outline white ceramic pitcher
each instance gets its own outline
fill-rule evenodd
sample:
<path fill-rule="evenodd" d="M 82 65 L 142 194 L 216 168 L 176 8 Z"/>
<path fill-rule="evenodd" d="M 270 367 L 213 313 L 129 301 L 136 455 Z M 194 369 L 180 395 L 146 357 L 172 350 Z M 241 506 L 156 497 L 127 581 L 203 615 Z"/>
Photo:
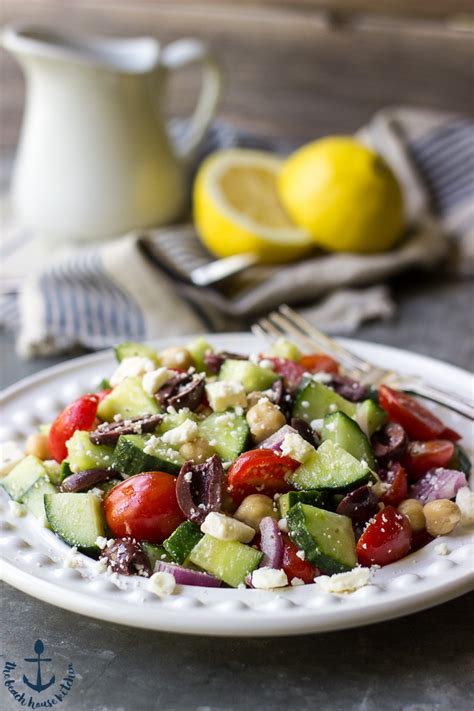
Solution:
<path fill-rule="evenodd" d="M 26 105 L 12 183 L 13 206 L 22 223 L 53 239 L 95 239 L 116 236 L 134 228 L 166 224 L 179 216 L 185 198 L 187 164 L 201 141 L 213 116 L 221 89 L 221 76 L 218 64 L 204 43 L 197 39 L 180 39 L 162 48 L 155 38 L 115 39 L 69 35 L 29 25 L 9 25 L 3 31 L 1 44 L 17 58 L 25 73 L 27 85 Z M 203 81 L 200 95 L 185 135 L 178 145 L 174 145 L 169 135 L 161 112 L 167 75 L 172 71 L 193 63 L 203 63 Z"/>

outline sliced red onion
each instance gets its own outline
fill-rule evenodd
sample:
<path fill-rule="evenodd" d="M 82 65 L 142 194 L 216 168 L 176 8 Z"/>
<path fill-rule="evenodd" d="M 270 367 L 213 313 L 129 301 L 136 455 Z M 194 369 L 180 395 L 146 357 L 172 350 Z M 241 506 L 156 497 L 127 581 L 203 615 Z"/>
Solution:
<path fill-rule="evenodd" d="M 281 447 L 284 439 L 286 435 L 292 433 L 297 434 L 297 430 L 289 425 L 287 424 L 282 426 L 279 430 L 270 436 L 258 445 L 258 448 L 263 449 L 268 449 L 276 451 L 281 451 Z"/>
<path fill-rule="evenodd" d="M 65 478 L 62 482 L 60 488 L 61 492 L 79 492 L 93 487 L 108 480 L 113 477 L 117 477 L 121 478 L 119 473 L 113 469 L 91 469 L 89 470 L 84 470 L 73 474 Z"/>
<path fill-rule="evenodd" d="M 262 518 L 260 525 L 260 548 L 264 554 L 259 567 L 267 567 L 279 569 L 282 565 L 283 555 L 283 544 L 282 535 L 276 520 L 270 516 Z"/>
<path fill-rule="evenodd" d="M 468 485 L 465 474 L 459 471 L 442 468 L 433 468 L 412 486 L 409 492 L 409 497 L 417 499 L 424 504 L 439 499 L 453 499 L 459 489 Z"/>
<path fill-rule="evenodd" d="M 191 461 L 185 462 L 177 479 L 176 492 L 178 504 L 186 518 L 198 524 L 202 523 L 210 511 L 221 512 L 225 474 L 219 455 L 214 455 L 202 464 L 195 464 Z"/>
<path fill-rule="evenodd" d="M 213 587 L 220 587 L 221 581 L 215 577 L 207 573 L 188 568 L 172 563 L 157 561 L 155 568 L 155 572 L 166 572 L 172 574 L 178 584 L 194 586 Z"/>

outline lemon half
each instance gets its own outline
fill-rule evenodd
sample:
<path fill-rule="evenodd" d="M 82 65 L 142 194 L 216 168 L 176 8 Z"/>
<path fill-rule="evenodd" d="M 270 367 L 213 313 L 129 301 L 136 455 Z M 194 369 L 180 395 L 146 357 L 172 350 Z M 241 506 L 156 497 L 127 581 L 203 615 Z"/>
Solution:
<path fill-rule="evenodd" d="M 197 174 L 193 190 L 194 218 L 197 231 L 205 246 L 217 257 L 225 257 L 246 252 L 257 253 L 263 262 L 283 262 L 300 257 L 311 249 L 312 241 L 306 230 L 295 226 L 280 202 L 277 190 L 277 178 L 284 160 L 267 152 L 245 149 L 227 149 L 215 152 L 204 161 Z"/>

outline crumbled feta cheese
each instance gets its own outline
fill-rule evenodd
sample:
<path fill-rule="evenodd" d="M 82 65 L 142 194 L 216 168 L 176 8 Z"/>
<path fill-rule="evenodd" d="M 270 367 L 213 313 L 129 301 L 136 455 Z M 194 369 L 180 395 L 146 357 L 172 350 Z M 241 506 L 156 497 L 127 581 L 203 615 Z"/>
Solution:
<path fill-rule="evenodd" d="M 267 369 L 273 369 L 273 363 L 271 360 L 267 359 L 264 358 L 258 362 L 259 367 Z"/>
<path fill-rule="evenodd" d="M 284 532 L 288 532 L 287 521 L 287 519 L 285 518 L 281 518 L 283 519 L 278 520 L 278 526 L 280 531 Z"/>
<path fill-rule="evenodd" d="M 305 583 L 302 579 L 298 577 L 295 577 L 291 579 L 290 584 L 292 587 L 304 585 Z"/>
<path fill-rule="evenodd" d="M 281 447 L 281 451 L 284 456 L 288 456 L 293 459 L 301 463 L 303 463 L 314 450 L 314 447 L 311 445 L 296 432 L 290 432 L 285 435 Z"/>
<path fill-rule="evenodd" d="M 304 561 L 306 556 L 305 557 L 305 552 L 303 550 L 299 550 L 296 552 L 296 556 L 302 560 Z"/>
<path fill-rule="evenodd" d="M 18 518 L 22 517 L 26 515 L 27 511 L 26 507 L 22 504 L 13 500 L 9 500 L 8 503 L 10 512 L 13 516 Z"/>
<path fill-rule="evenodd" d="M 67 568 L 78 568 L 82 566 L 82 561 L 80 557 L 77 552 L 77 547 L 72 547 L 65 555 L 63 559 L 62 567 Z"/>
<path fill-rule="evenodd" d="M 337 406 L 335 403 L 331 403 L 328 407 L 328 411 L 329 413 L 333 413 L 337 411 Z"/>
<path fill-rule="evenodd" d="M 322 418 L 316 418 L 318 419 L 313 419 L 310 423 L 311 428 L 318 433 L 320 433 L 323 428 L 324 424 L 324 419 Z"/>
<path fill-rule="evenodd" d="M 122 359 L 119 365 L 110 378 L 109 381 L 112 387 L 114 387 L 124 380 L 129 377 L 142 376 L 144 373 L 151 372 L 156 369 L 156 364 L 149 358 L 137 356 Z"/>
<path fill-rule="evenodd" d="M 281 587 L 286 587 L 288 584 L 288 579 L 286 574 L 283 570 L 266 567 L 262 567 L 253 571 L 251 578 L 252 586 L 258 589 L 271 589 Z"/>
<path fill-rule="evenodd" d="M 436 545 L 434 549 L 436 554 L 441 556 L 445 556 L 449 554 L 449 549 L 446 543 L 441 543 L 437 545 Z"/>
<path fill-rule="evenodd" d="M 149 578 L 148 585 L 149 589 L 158 596 L 163 596 L 170 595 L 175 591 L 176 583 L 174 576 L 170 573 L 165 571 L 157 571 Z"/>
<path fill-rule="evenodd" d="M 456 494 L 456 502 L 461 512 L 461 525 L 465 526 L 474 525 L 474 492 L 469 489 L 469 487 L 461 487 Z"/>
<path fill-rule="evenodd" d="M 101 551 L 102 550 L 107 546 L 107 541 L 106 537 L 102 536 L 98 536 L 95 542 Z"/>
<path fill-rule="evenodd" d="M 313 374 L 311 374 L 311 377 L 313 381 L 321 383 L 327 383 L 331 381 L 333 376 L 329 373 L 322 371 Z"/>
<path fill-rule="evenodd" d="M 0 477 L 6 476 L 13 468 L 17 464 L 23 459 L 25 455 L 16 442 L 12 441 L 7 441 L 0 444 Z"/>
<path fill-rule="evenodd" d="M 247 399 L 243 385 L 240 383 L 232 381 L 217 381 L 206 385 L 206 394 L 211 408 L 216 412 L 222 412 L 231 407 L 241 407 L 245 408 L 247 404 Z"/>
<path fill-rule="evenodd" d="M 187 419 L 180 425 L 166 432 L 162 436 L 162 441 L 172 446 L 180 446 L 197 438 L 199 433 L 198 425 L 192 419 Z"/>
<path fill-rule="evenodd" d="M 255 530 L 251 527 L 244 523 L 235 519 L 220 513 L 214 512 L 209 512 L 201 526 L 201 531 L 206 534 L 210 535 L 220 540 L 235 541 L 239 541 L 243 543 L 249 543 L 255 535 Z"/>
<path fill-rule="evenodd" d="M 161 367 L 150 372 L 145 372 L 142 379 L 142 385 L 144 390 L 148 395 L 152 396 L 166 383 L 176 374 L 174 372 L 164 367 Z"/>
<path fill-rule="evenodd" d="M 103 499 L 104 495 L 104 491 L 98 488 L 98 487 L 94 487 L 90 489 L 88 493 L 92 494 L 101 500 Z"/>
<path fill-rule="evenodd" d="M 335 574 L 331 576 L 319 576 L 314 580 L 320 588 L 326 592 L 331 593 L 339 593 L 352 592 L 368 584 L 371 574 L 369 568 L 357 567 L 352 570 L 344 573 Z"/>
<path fill-rule="evenodd" d="M 192 472 L 190 471 L 185 473 L 183 478 L 187 483 L 191 483 L 192 479 Z"/>

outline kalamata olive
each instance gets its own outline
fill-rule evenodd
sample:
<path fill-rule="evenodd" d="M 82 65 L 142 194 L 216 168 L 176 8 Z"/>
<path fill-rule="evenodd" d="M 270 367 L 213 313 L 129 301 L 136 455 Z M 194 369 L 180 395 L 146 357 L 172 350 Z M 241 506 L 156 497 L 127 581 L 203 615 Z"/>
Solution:
<path fill-rule="evenodd" d="M 333 390 L 346 399 L 352 402 L 359 402 L 367 398 L 367 387 L 352 378 L 338 374 L 333 374 L 329 385 Z"/>
<path fill-rule="evenodd" d="M 204 355 L 204 363 L 207 368 L 210 372 L 214 374 L 218 374 L 225 360 L 246 360 L 249 358 L 246 356 L 233 353 L 225 351 L 217 353 L 209 352 Z"/>
<path fill-rule="evenodd" d="M 188 373 L 177 373 L 161 387 L 155 395 L 155 398 L 162 407 L 167 407 L 169 403 L 169 399 L 178 392 L 178 388 L 183 385 L 190 383 L 192 379 L 192 375 Z"/>
<path fill-rule="evenodd" d="M 372 440 L 372 445 L 374 454 L 377 459 L 383 462 L 391 460 L 397 460 L 404 454 L 408 444 L 408 438 L 402 426 L 396 423 L 388 423 L 380 430 L 373 435 Z"/>
<path fill-rule="evenodd" d="M 273 383 L 269 392 L 270 398 L 281 410 L 287 419 L 291 416 L 291 412 L 293 408 L 294 398 L 290 391 L 284 387 L 283 379 L 278 379 Z"/>
<path fill-rule="evenodd" d="M 341 515 L 347 516 L 352 520 L 354 524 L 363 524 L 378 512 L 378 500 L 371 486 L 362 486 L 347 494 L 340 502 L 337 507 L 336 512 Z"/>
<path fill-rule="evenodd" d="M 138 542 L 131 538 L 117 538 L 106 545 L 101 554 L 101 558 L 106 560 L 112 571 L 124 575 L 130 575 L 139 574 L 148 578 L 151 572 L 148 559 Z"/>
<path fill-rule="evenodd" d="M 114 477 L 120 477 L 120 475 L 115 469 L 98 469 L 84 470 L 70 475 L 63 480 L 60 486 L 60 490 L 63 492 L 78 492 L 89 489 Z"/>
<path fill-rule="evenodd" d="M 176 393 L 171 396 L 168 401 L 168 405 L 180 409 L 185 407 L 192 411 L 193 411 L 200 405 L 205 393 L 205 374 L 192 375 L 192 378 L 190 382 L 179 386 Z"/>
<path fill-rule="evenodd" d="M 222 507 L 225 474 L 219 457 L 215 455 L 200 464 L 195 464 L 190 460 L 186 462 L 181 469 L 176 485 L 176 494 L 179 507 L 187 519 L 199 524 L 203 522 L 209 512 L 213 511 L 220 512 Z"/>
<path fill-rule="evenodd" d="M 319 441 L 316 435 L 312 429 L 306 421 L 300 418 L 291 418 L 290 424 L 298 433 L 305 440 L 314 447 L 317 448 L 319 445 Z"/>
<path fill-rule="evenodd" d="M 149 433 L 154 431 L 163 418 L 158 414 L 150 414 L 109 423 L 103 423 L 95 430 L 90 432 L 89 436 L 92 443 L 99 445 L 115 445 L 118 439 L 122 435 Z"/>

